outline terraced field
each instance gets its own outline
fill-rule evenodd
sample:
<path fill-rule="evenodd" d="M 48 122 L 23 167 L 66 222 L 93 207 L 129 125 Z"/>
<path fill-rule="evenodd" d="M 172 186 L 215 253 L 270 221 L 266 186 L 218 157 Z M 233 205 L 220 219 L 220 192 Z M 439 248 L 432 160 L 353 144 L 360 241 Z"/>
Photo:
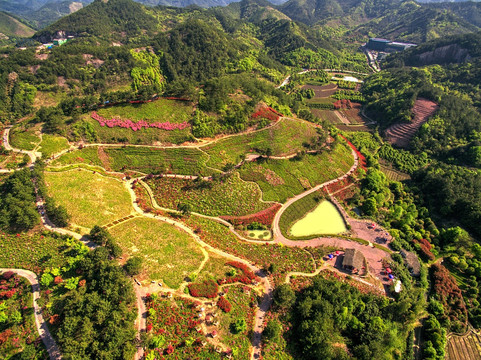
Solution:
<path fill-rule="evenodd" d="M 449 337 L 448 339 L 446 360 L 481 360 L 481 335 L 472 330 L 464 336 L 458 336 L 454 335 Z"/>
<path fill-rule="evenodd" d="M 424 99 L 417 99 L 412 110 L 414 117 L 410 123 L 400 123 L 392 125 L 386 130 L 385 135 L 389 142 L 394 145 L 401 147 L 407 147 L 411 139 L 417 131 L 435 112 L 438 108 L 437 104 L 431 101 Z"/>

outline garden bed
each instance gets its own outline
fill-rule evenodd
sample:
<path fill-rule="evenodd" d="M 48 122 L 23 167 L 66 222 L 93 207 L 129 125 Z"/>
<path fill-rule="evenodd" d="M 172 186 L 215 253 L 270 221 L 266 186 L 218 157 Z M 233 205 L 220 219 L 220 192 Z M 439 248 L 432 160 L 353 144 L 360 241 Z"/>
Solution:
<path fill-rule="evenodd" d="M 237 173 L 226 179 L 219 181 L 205 181 L 201 182 L 187 179 L 180 179 L 164 177 L 156 177 L 144 180 L 152 190 L 158 205 L 165 208 L 176 209 L 179 203 L 185 203 L 190 204 L 192 211 L 211 216 L 227 215 L 240 216 L 257 212 L 265 209 L 271 205 L 260 201 L 262 195 L 259 189 L 255 184 L 246 182 L 240 179 Z"/>

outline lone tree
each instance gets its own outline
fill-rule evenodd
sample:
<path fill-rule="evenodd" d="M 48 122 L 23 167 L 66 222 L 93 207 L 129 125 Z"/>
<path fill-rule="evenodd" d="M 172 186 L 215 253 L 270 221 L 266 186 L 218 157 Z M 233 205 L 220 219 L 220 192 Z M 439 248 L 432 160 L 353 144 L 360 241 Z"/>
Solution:
<path fill-rule="evenodd" d="M 124 267 L 125 267 L 126 272 L 130 275 L 138 275 L 142 270 L 142 258 L 138 257 L 131 257 L 126 263 Z"/>
<path fill-rule="evenodd" d="M 186 203 L 179 203 L 177 206 L 177 210 L 181 212 L 183 216 L 189 216 L 191 212 L 191 205 Z"/>
<path fill-rule="evenodd" d="M 274 304 L 280 307 L 289 307 L 293 305 L 296 299 L 295 293 L 292 289 L 289 284 L 283 284 L 276 288 L 276 289 L 274 293 Z"/>

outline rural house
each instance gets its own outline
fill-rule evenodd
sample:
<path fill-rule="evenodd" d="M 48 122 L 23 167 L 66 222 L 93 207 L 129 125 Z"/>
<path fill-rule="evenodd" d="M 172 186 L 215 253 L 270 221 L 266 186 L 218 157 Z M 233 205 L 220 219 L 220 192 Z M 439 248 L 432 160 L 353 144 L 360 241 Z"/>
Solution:
<path fill-rule="evenodd" d="M 346 249 L 344 255 L 343 262 L 342 260 L 342 265 L 343 269 L 348 270 L 352 273 L 358 274 L 360 271 L 364 266 L 365 259 L 362 253 L 354 249 Z"/>

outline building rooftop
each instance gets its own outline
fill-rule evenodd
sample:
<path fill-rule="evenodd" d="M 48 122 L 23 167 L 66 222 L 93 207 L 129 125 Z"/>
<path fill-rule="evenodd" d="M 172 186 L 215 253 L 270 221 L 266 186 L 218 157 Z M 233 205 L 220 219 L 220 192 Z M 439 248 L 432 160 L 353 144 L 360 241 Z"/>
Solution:
<path fill-rule="evenodd" d="M 342 262 L 343 267 L 349 267 L 355 269 L 361 269 L 364 265 L 364 258 L 363 254 L 355 249 L 346 249 L 344 254 L 343 263 Z"/>

